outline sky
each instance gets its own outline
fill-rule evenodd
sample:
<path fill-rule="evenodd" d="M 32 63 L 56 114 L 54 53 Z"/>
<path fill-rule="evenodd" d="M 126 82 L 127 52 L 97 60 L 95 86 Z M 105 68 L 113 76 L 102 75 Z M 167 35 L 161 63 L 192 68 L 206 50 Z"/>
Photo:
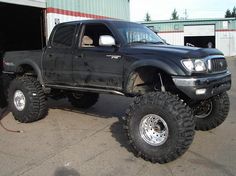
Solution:
<path fill-rule="evenodd" d="M 179 17 L 185 17 L 185 9 L 187 12 L 188 19 L 199 18 L 223 18 L 225 14 L 225 11 L 228 9 L 232 10 L 235 5 L 236 7 L 236 0 L 130 0 L 130 3 L 131 21 L 142 21 L 145 19 L 145 15 L 148 11 L 151 17 L 151 20 L 169 20 L 174 9 L 176 9 L 178 13 Z"/>

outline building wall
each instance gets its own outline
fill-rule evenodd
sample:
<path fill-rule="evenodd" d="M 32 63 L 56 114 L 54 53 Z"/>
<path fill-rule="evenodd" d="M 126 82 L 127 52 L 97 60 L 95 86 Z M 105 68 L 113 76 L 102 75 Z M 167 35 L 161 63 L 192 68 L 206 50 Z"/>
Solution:
<path fill-rule="evenodd" d="M 107 18 L 111 18 L 129 20 L 129 0 L 47 0 L 47 17 L 48 35 L 50 34 L 54 26 L 58 23 L 77 20 L 96 18 L 96 19 Z"/>
<path fill-rule="evenodd" d="M 0 2 L 14 4 L 29 6 L 35 7 L 46 8 L 46 0 L 0 0 Z"/>
<path fill-rule="evenodd" d="M 159 36 L 167 41 L 167 43 L 169 43 L 175 45 L 184 45 L 184 33 L 182 32 L 170 32 L 172 33 L 168 32 L 161 32 L 163 33 L 158 33 Z"/>
<path fill-rule="evenodd" d="M 150 26 L 161 33 L 162 32 L 183 32 L 184 30 L 184 26 L 187 25 L 202 25 L 211 24 L 215 25 L 216 29 L 216 31 L 223 30 L 236 30 L 236 18 L 224 18 L 220 19 L 205 19 L 187 20 L 175 20 L 159 21 L 141 22 L 147 26 Z"/>
<path fill-rule="evenodd" d="M 168 42 L 168 43 L 176 45 L 184 45 L 184 39 L 185 35 L 184 30 L 184 26 L 191 25 L 215 25 L 216 49 L 217 48 L 223 52 L 226 56 L 231 56 L 236 55 L 236 18 L 228 18 L 224 19 L 211 19 L 189 20 L 183 20 L 169 21 L 171 20 L 165 21 L 158 21 L 144 22 L 140 22 L 147 26 L 152 28 L 156 31 L 158 31 L 158 34 Z"/>
<path fill-rule="evenodd" d="M 226 56 L 236 56 L 236 30 L 234 31 L 224 31 L 216 32 L 216 48 L 220 49 Z"/>

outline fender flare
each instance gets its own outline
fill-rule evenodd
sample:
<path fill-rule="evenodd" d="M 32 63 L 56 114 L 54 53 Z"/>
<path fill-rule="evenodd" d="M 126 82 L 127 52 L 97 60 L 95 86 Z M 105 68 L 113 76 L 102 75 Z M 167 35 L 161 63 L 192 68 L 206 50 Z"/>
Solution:
<path fill-rule="evenodd" d="M 180 69 L 178 65 L 171 63 L 166 62 L 166 63 L 160 60 L 140 60 L 134 63 L 130 66 L 129 67 L 125 73 L 125 77 L 124 86 L 126 92 L 129 93 L 130 93 L 129 86 L 133 84 L 134 79 L 132 78 L 135 72 L 138 68 L 151 66 L 163 71 L 164 72 L 169 75 L 186 75 L 182 69 Z"/>
<path fill-rule="evenodd" d="M 34 70 L 37 75 L 37 78 L 41 85 L 44 85 L 43 76 L 42 78 L 42 73 L 39 66 L 37 64 L 31 60 L 24 60 L 19 62 L 18 62 L 16 67 L 16 71 L 17 73 L 17 69 L 23 65 L 29 65 Z"/>

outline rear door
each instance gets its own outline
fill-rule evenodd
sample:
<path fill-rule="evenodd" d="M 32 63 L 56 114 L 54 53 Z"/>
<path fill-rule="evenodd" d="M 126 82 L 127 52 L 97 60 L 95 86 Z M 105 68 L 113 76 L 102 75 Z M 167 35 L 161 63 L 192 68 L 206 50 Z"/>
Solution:
<path fill-rule="evenodd" d="M 48 47 L 47 48 L 43 57 L 44 57 L 42 61 L 43 72 L 44 78 L 48 84 L 55 84 L 62 85 L 60 84 L 69 85 L 73 85 L 73 78 L 72 80 L 73 75 L 72 72 L 73 47 L 76 30 L 77 26 L 73 24 L 69 24 L 64 25 L 61 25 L 57 28 L 56 28 L 52 34 L 51 42 L 50 42 Z"/>
<path fill-rule="evenodd" d="M 95 23 L 89 23 L 83 25 L 79 44 L 77 49 L 75 49 L 75 53 L 73 61 L 74 72 L 73 77 L 75 82 L 80 86 L 88 86 L 105 88 L 116 89 L 122 89 L 123 72 L 124 60 L 120 52 L 118 47 L 110 46 L 99 46 L 99 40 L 100 36 L 105 35 L 109 35 L 113 37 L 118 42 L 116 38 L 111 31 L 105 24 Z"/>

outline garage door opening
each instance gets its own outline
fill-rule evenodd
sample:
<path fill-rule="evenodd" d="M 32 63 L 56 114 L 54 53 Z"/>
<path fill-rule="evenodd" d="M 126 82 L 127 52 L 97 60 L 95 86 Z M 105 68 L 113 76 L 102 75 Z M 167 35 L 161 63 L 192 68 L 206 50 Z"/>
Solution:
<path fill-rule="evenodd" d="M 215 48 L 215 25 L 213 24 L 207 24 L 203 25 L 190 25 L 184 26 L 184 44 L 188 46 L 192 46 L 192 45 L 197 47 L 208 48 Z"/>
<path fill-rule="evenodd" d="M 208 48 L 215 48 L 215 36 L 196 36 L 192 37 L 184 37 L 184 42 L 185 46 L 189 46 L 193 45 L 197 47 Z"/>
<path fill-rule="evenodd" d="M 44 9 L 40 8 L 16 5 L 5 3 L 0 3 L 0 20 L 1 24 L 0 33 L 0 50 L 3 51 L 32 50 L 41 49 L 45 46 L 46 41 L 44 27 Z"/>

